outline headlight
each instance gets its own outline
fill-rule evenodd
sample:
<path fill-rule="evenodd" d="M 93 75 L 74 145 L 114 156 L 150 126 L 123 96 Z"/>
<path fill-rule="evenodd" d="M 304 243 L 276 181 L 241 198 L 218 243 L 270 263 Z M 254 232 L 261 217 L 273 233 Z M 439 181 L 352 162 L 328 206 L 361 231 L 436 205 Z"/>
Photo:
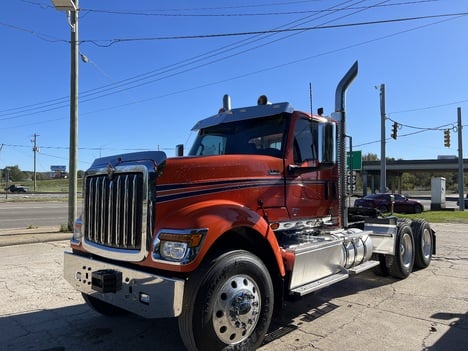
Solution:
<path fill-rule="evenodd" d="M 82 238 L 82 222 L 81 217 L 77 219 L 76 219 L 74 223 L 74 230 L 72 238 L 72 242 L 73 241 L 77 243 L 81 242 Z"/>
<path fill-rule="evenodd" d="M 161 242 L 160 252 L 162 257 L 167 259 L 180 261 L 184 258 L 187 251 L 188 246 L 187 243 L 175 242 L 168 242 L 162 241 L 164 242 Z"/>
<path fill-rule="evenodd" d="M 203 239 L 208 229 L 167 230 L 161 230 L 156 236 L 153 243 L 153 259 L 157 260 L 161 259 L 183 263 L 188 263 L 194 259 L 198 253 Z"/>

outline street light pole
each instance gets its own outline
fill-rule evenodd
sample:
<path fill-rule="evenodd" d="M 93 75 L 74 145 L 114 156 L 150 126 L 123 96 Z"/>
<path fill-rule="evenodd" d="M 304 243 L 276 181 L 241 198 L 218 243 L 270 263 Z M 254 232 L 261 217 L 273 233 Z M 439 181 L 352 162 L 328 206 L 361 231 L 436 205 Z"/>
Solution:
<path fill-rule="evenodd" d="M 72 231 L 74 226 L 74 222 L 77 216 L 77 176 L 78 130 L 78 60 L 79 54 L 78 31 L 78 0 L 74 0 L 76 10 L 70 12 L 71 36 L 71 59 L 70 82 L 70 135 L 69 158 L 69 200 L 68 223 L 68 229 Z"/>
<path fill-rule="evenodd" d="M 462 112 L 461 107 L 457 107 L 457 121 L 458 143 L 458 181 L 459 203 L 459 211 L 465 211 L 464 188 L 464 179 L 463 158 L 463 145 L 462 134 L 463 136 L 462 130 L 463 126 L 462 121 Z"/>
<path fill-rule="evenodd" d="M 79 0 L 52 0 L 55 8 L 61 11 L 67 11 L 69 15 L 69 22 L 71 29 L 71 40 L 70 38 L 71 50 L 70 79 L 70 124 L 69 157 L 69 190 L 68 213 L 68 229 L 72 231 L 74 226 L 74 222 L 77 216 L 77 173 L 78 129 L 78 61 L 79 53 L 78 30 L 78 22 Z"/>
<path fill-rule="evenodd" d="M 385 101 L 385 85 L 381 83 L 380 88 L 380 100 L 381 122 L 381 150 L 380 173 L 380 192 L 385 194 L 386 190 L 386 181 L 387 183 L 386 176 L 386 131 L 385 124 L 386 120 Z"/>

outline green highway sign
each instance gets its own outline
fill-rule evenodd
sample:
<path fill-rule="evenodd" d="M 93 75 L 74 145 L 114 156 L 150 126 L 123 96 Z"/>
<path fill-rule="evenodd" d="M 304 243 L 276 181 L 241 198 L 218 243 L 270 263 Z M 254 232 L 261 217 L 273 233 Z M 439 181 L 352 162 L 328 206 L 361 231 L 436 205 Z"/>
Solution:
<path fill-rule="evenodd" d="M 346 155 L 346 168 L 348 169 L 357 170 L 361 170 L 362 168 L 362 151 L 353 151 L 352 154 L 352 167 L 350 168 L 351 161 L 350 160 L 350 152 L 347 152 Z"/>

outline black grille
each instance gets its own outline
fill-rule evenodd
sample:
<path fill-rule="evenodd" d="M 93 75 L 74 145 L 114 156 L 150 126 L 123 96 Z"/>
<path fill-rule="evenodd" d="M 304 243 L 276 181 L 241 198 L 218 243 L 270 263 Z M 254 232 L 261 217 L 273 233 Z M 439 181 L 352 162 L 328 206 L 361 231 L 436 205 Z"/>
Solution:
<path fill-rule="evenodd" d="M 91 176 L 86 177 L 84 207 L 84 234 L 87 240 L 103 246 L 122 249 L 137 250 L 141 249 L 142 239 L 143 223 L 147 223 L 143 219 L 144 183 L 143 173 L 115 173 L 111 178 L 107 174 Z"/>

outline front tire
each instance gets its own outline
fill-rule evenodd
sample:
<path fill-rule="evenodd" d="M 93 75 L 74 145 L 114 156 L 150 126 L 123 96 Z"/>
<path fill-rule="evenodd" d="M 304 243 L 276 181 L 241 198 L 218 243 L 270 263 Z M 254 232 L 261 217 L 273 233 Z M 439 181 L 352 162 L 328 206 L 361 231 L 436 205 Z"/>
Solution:
<path fill-rule="evenodd" d="M 179 330 L 185 346 L 189 351 L 202 350 L 218 351 L 239 350 L 254 350 L 259 347 L 267 331 L 272 318 L 274 299 L 273 287 L 269 271 L 258 257 L 249 252 L 241 250 L 237 250 L 217 255 L 213 255 L 213 259 L 206 261 L 187 281 L 182 314 L 179 318 Z"/>

